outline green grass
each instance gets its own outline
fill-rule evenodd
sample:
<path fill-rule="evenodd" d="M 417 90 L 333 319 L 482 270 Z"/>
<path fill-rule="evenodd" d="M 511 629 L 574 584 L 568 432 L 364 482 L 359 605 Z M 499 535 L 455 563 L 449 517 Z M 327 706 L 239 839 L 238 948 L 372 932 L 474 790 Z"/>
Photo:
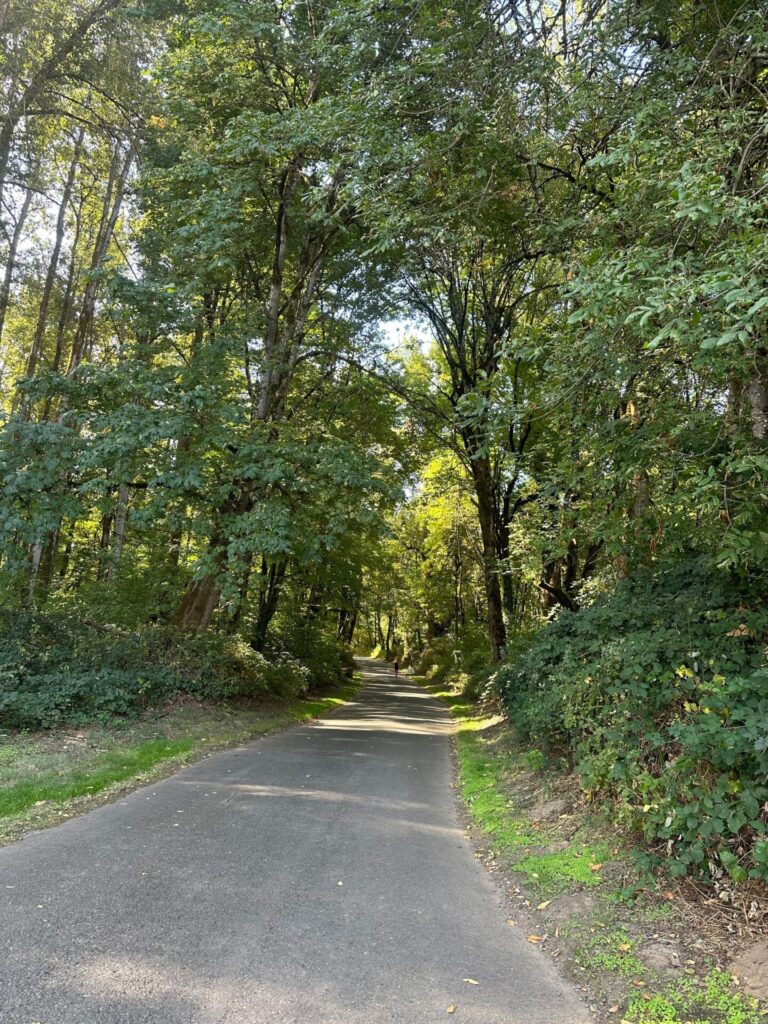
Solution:
<path fill-rule="evenodd" d="M 358 678 L 343 684 L 329 696 L 251 706 L 231 706 L 187 702 L 141 719 L 113 721 L 80 729 L 58 730 L 37 734 L 14 733 L 0 734 L 0 841 L 17 838 L 20 824 L 42 827 L 60 820 L 63 813 L 73 809 L 73 801 L 106 793 L 111 788 L 133 780 L 149 781 L 217 748 L 229 746 L 318 717 L 350 701 L 359 686 Z"/>
<path fill-rule="evenodd" d="M 598 845 L 582 845 L 555 852 L 526 856 L 516 862 L 515 869 L 526 875 L 540 894 L 551 896 L 578 886 L 584 888 L 598 888 L 603 882 L 599 869 L 608 857 L 610 850 L 603 844 Z"/>
<path fill-rule="evenodd" d="M 0 788 L 0 817 L 16 816 L 36 804 L 47 801 L 62 803 L 77 797 L 96 794 L 110 786 L 148 771 L 163 761 L 185 754 L 193 748 L 195 742 L 191 739 L 171 741 L 159 739 L 143 743 L 135 747 L 106 754 L 88 770 L 75 771 L 65 778 L 48 773 L 39 775 L 33 779 L 19 781 Z"/>
<path fill-rule="evenodd" d="M 636 996 L 631 999 L 624 1017 L 627 1024 L 764 1024 L 767 1016 L 760 1009 L 756 1000 L 744 997 L 733 990 L 732 981 L 728 974 L 715 970 L 700 980 L 689 978 L 682 979 L 678 985 L 671 987 L 661 994 L 654 994 L 647 998 Z"/>
<path fill-rule="evenodd" d="M 447 704 L 458 721 L 457 745 L 459 764 L 459 787 L 474 824 L 486 834 L 494 851 L 508 851 L 515 870 L 524 874 L 541 895 L 554 895 L 576 887 L 593 888 L 602 884 L 599 866 L 609 860 L 609 848 L 604 844 L 580 844 L 557 852 L 525 853 L 523 849 L 542 844 L 547 838 L 532 828 L 532 822 L 516 811 L 509 798 L 509 780 L 521 771 L 536 772 L 543 770 L 545 759 L 539 750 L 516 751 L 491 749 L 482 734 L 495 720 L 479 714 L 475 705 L 440 687 L 425 683 L 428 689 Z"/>
<path fill-rule="evenodd" d="M 624 1013 L 612 1018 L 624 1024 L 768 1024 L 768 1011 L 761 1011 L 757 1002 L 738 993 L 729 974 L 713 970 L 703 977 L 683 976 L 673 985 L 667 985 L 642 961 L 642 943 L 627 930 L 627 924 L 671 922 L 672 906 L 625 895 L 632 889 L 641 892 L 647 884 L 626 887 L 626 875 L 633 876 L 628 850 L 622 850 L 622 840 L 598 817 L 584 810 L 570 816 L 565 841 L 556 821 L 541 827 L 530 818 L 519 798 L 527 787 L 539 793 L 557 787 L 560 765 L 549 765 L 541 751 L 522 749 L 500 719 L 487 716 L 467 700 L 421 678 L 419 682 L 447 704 L 456 719 L 459 789 L 474 823 L 503 864 L 522 875 L 537 900 L 544 898 L 542 910 L 557 896 L 589 889 L 598 909 L 589 917 L 575 915 L 560 924 L 558 942 L 567 942 L 580 984 L 588 982 L 599 1000 L 611 991 L 611 1002 L 623 991 Z M 541 931 L 552 928 L 543 921 Z"/>
<path fill-rule="evenodd" d="M 318 717 L 324 713 L 347 703 L 353 698 L 360 685 L 360 681 L 357 677 L 338 688 L 333 695 L 294 702 L 290 707 L 290 714 L 295 721 L 303 721 Z"/>
<path fill-rule="evenodd" d="M 624 930 L 611 927 L 602 927 L 599 923 L 591 929 L 592 933 L 577 946 L 576 953 L 579 964 L 589 970 L 606 972 L 626 978 L 638 978 L 646 974 L 646 968 L 635 952 L 637 944 Z"/>

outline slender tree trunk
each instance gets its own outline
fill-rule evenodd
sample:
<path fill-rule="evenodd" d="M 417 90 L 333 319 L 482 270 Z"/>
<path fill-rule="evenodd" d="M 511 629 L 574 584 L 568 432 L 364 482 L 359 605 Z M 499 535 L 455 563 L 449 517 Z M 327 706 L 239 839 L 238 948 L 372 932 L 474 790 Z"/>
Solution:
<path fill-rule="evenodd" d="M 358 611 L 356 608 L 349 616 L 347 620 L 345 636 L 343 638 L 348 645 L 352 645 L 358 618 Z"/>
<path fill-rule="evenodd" d="M 501 589 L 497 567 L 497 543 L 494 493 L 491 469 L 488 459 L 482 456 L 472 460 L 472 472 L 481 534 L 484 583 L 487 607 L 487 620 L 492 659 L 497 663 L 503 659 L 506 642 L 506 631 L 503 614 L 503 605 Z"/>
<path fill-rule="evenodd" d="M 102 516 L 101 521 L 101 530 L 99 544 L 99 559 L 97 573 L 97 579 L 102 580 L 107 573 L 108 563 L 108 557 L 112 527 L 114 516 L 111 512 Z"/>
<path fill-rule="evenodd" d="M 116 147 L 110 167 L 110 174 L 87 280 L 83 294 L 80 314 L 77 329 L 73 343 L 67 372 L 72 373 L 88 355 L 92 342 L 92 333 L 99 287 L 98 273 L 107 257 L 122 205 L 128 178 L 135 155 L 135 150 L 131 147 L 121 160 L 120 150 Z"/>
<path fill-rule="evenodd" d="M 30 209 L 33 192 L 28 189 L 14 226 L 9 242 L 9 246 L 3 279 L 0 285 L 0 347 L 2 343 L 3 330 L 10 300 L 10 296 L 19 244 L 24 226 Z M 0 375 L 3 369 L 0 365 Z"/>
<path fill-rule="evenodd" d="M 252 569 L 253 557 L 253 552 L 248 552 L 245 557 L 245 563 L 238 589 L 238 602 L 236 607 L 230 615 L 228 619 L 227 626 L 228 632 L 233 633 L 237 630 L 242 618 L 243 612 L 246 606 L 248 591 Z"/>
<path fill-rule="evenodd" d="M 389 659 L 391 651 L 391 644 L 393 633 L 393 616 L 391 612 L 387 615 L 387 630 L 385 642 L 385 655 L 386 659 Z"/>
<path fill-rule="evenodd" d="M 119 488 L 117 503 L 114 515 L 114 525 L 111 555 L 107 575 L 110 580 L 115 580 L 118 574 L 123 552 L 129 497 L 129 489 L 127 483 L 122 483 Z"/>
<path fill-rule="evenodd" d="M 60 580 L 66 578 L 69 569 L 74 543 L 74 537 L 76 526 L 76 520 L 73 520 L 70 525 L 65 545 L 59 573 Z"/>
<path fill-rule="evenodd" d="M 28 602 L 31 606 L 34 600 L 43 551 L 43 541 L 39 538 L 30 547 L 30 567 L 27 588 L 27 594 Z"/>
<path fill-rule="evenodd" d="M 51 368 L 54 372 L 58 372 L 63 364 L 65 336 L 72 312 L 75 286 L 77 275 L 78 250 L 82 229 L 82 216 L 84 203 L 81 199 L 75 217 L 75 227 L 64 292 L 57 324 L 55 350 Z"/>
<path fill-rule="evenodd" d="M 768 387 L 766 383 L 766 377 L 765 356 L 761 354 L 757 356 L 755 368 L 746 389 L 746 393 L 749 405 L 751 424 L 751 432 L 753 440 L 762 442 L 768 438 Z"/>
<path fill-rule="evenodd" d="M 252 642 L 254 649 L 258 651 L 263 651 L 267 638 L 269 626 L 277 609 L 283 581 L 287 570 L 287 562 L 272 564 L 268 569 L 265 562 L 262 566 L 262 586 L 259 598 L 259 604 Z"/>
<path fill-rule="evenodd" d="M 85 129 L 81 128 L 77 137 L 57 216 L 53 246 L 39 307 L 36 329 L 27 361 L 25 375 L 28 380 L 32 379 L 43 356 L 50 304 L 58 272 L 59 263 L 66 227 L 66 216 L 81 154 Z M 29 415 L 32 403 L 26 394 L 20 403 L 20 411 L 23 416 Z"/>

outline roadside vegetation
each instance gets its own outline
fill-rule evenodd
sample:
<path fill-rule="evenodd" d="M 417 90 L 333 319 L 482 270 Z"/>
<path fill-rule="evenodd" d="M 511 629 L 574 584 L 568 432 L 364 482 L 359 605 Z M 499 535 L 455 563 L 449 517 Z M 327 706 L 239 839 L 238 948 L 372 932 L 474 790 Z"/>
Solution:
<path fill-rule="evenodd" d="M 137 717 L 109 717 L 98 724 L 83 723 L 78 727 L 61 726 L 43 731 L 0 730 L 0 844 L 14 840 L 30 829 L 44 827 L 89 810 L 102 801 L 113 799 L 138 785 L 144 785 L 214 751 L 251 740 L 327 713 L 352 698 L 360 681 L 351 679 L 315 698 L 270 699 L 257 702 L 201 701 L 186 697 L 145 708 Z"/>
<path fill-rule="evenodd" d="M 643 846 L 637 846 L 637 835 L 608 809 L 585 802 L 566 762 L 521 741 L 495 701 L 479 706 L 440 684 L 425 684 L 449 705 L 457 721 L 456 736 L 458 792 L 466 809 L 468 827 L 478 853 L 507 889 L 510 913 L 509 926 L 523 930 L 528 940 L 556 959 L 579 986 L 599 1019 L 634 1024 L 760 1024 L 768 1015 L 768 1005 L 749 994 L 749 985 L 761 979 L 739 977 L 732 965 L 737 955 L 758 933 L 759 920 L 750 922 L 740 906 L 724 904 L 714 913 L 703 897 L 680 888 L 671 875 L 649 873 Z"/>

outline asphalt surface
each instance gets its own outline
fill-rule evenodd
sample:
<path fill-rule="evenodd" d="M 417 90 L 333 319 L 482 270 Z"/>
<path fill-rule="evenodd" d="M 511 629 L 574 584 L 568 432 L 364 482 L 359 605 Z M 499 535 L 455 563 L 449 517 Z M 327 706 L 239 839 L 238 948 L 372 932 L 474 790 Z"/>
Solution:
<path fill-rule="evenodd" d="M 198 762 L 164 781 L 0 850 L 0 1021 L 4 1024 L 422 1024 L 447 1020 L 484 1024 L 583 1024 L 591 1019 L 573 991 L 519 928 L 508 927 L 502 898 L 461 832 L 450 784 L 449 720 L 444 709 L 422 690 L 373 662 L 364 662 L 365 682 L 355 702 L 322 720 Z"/>

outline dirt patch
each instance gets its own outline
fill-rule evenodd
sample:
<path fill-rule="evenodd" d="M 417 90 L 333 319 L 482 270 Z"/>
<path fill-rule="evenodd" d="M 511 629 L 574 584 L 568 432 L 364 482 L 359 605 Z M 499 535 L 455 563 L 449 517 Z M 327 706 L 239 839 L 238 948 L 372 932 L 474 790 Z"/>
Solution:
<path fill-rule="evenodd" d="M 755 997 L 768 1000 L 768 937 L 760 940 L 749 947 L 731 963 L 730 968 L 733 974 L 735 974 L 744 990 Z"/>
<path fill-rule="evenodd" d="M 639 948 L 638 955 L 643 962 L 650 968 L 660 974 L 669 974 L 681 969 L 683 965 L 680 954 L 673 940 L 665 939 L 658 939 L 647 943 Z"/>
<path fill-rule="evenodd" d="M 592 916 L 599 904 L 595 895 L 585 891 L 573 893 L 556 898 L 546 907 L 546 918 L 559 926 L 575 918 L 586 920 Z"/>
<path fill-rule="evenodd" d="M 539 803 L 531 807 L 529 813 L 534 821 L 546 821 L 556 819 L 568 812 L 569 808 L 569 802 L 562 799 L 555 799 Z"/>

